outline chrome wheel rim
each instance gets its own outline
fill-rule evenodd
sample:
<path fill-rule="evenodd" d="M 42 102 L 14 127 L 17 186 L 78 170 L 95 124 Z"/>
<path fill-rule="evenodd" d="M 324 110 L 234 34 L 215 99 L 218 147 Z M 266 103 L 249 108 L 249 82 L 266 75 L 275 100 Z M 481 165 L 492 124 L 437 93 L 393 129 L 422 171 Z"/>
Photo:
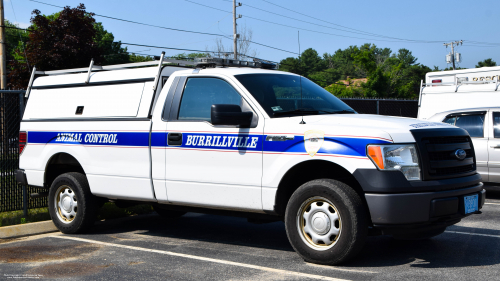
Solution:
<path fill-rule="evenodd" d="M 313 249 L 323 251 L 332 248 L 338 240 L 341 234 L 342 227 L 340 214 L 334 204 L 326 198 L 320 197 L 312 197 L 305 201 L 301 206 L 297 214 L 297 226 L 299 234 L 304 243 Z"/>
<path fill-rule="evenodd" d="M 54 207 L 58 218 L 62 223 L 68 224 L 72 222 L 75 218 L 77 214 L 77 205 L 78 207 L 77 197 L 74 191 L 70 187 L 66 185 L 61 185 L 57 190 L 55 194 L 55 205 Z"/>

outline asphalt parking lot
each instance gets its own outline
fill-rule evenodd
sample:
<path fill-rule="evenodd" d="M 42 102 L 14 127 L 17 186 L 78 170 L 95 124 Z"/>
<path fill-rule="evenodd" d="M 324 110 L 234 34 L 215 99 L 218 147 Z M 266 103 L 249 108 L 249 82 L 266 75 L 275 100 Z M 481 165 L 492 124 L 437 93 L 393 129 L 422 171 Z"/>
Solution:
<path fill-rule="evenodd" d="M 369 237 L 363 250 L 356 259 L 341 266 L 322 266 L 305 263 L 293 250 L 287 239 L 284 224 L 280 222 L 259 225 L 247 223 L 246 219 L 190 213 L 177 220 L 166 220 L 156 215 L 141 216 L 98 223 L 90 234 L 78 235 L 65 235 L 57 233 L 0 241 L 0 280 L 27 278 L 77 280 L 498 280 L 500 275 L 500 191 L 489 191 L 482 214 L 468 217 L 458 224 L 448 228 L 444 234 L 431 239 L 420 241 L 399 241 L 387 236 Z"/>

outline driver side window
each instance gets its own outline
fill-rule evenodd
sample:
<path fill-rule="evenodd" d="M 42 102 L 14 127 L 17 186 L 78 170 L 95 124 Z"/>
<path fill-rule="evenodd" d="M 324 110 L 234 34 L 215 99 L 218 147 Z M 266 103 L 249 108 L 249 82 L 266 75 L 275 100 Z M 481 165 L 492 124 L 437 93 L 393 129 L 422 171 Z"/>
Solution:
<path fill-rule="evenodd" d="M 195 78 L 188 78 L 182 96 L 179 109 L 178 120 L 194 121 L 195 120 L 206 121 L 211 122 L 211 106 L 214 104 L 232 104 L 241 106 L 242 99 L 238 92 L 228 83 L 222 79 L 197 77 Z"/>

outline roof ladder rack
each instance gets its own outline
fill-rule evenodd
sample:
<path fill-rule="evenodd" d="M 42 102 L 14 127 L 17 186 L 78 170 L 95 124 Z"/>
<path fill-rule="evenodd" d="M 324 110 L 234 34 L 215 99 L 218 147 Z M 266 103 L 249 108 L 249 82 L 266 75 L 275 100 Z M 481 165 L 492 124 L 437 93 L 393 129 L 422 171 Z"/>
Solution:
<path fill-rule="evenodd" d="M 158 71 L 154 81 L 153 87 L 153 91 L 155 91 L 157 87 L 158 81 L 160 77 L 161 73 L 162 66 L 164 59 L 165 52 L 163 51 L 161 54 L 161 56 L 158 65 Z M 154 96 L 153 94 L 153 98 L 154 100 Z"/>
<path fill-rule="evenodd" d="M 104 67 L 100 66 L 95 65 L 94 67 L 94 62 L 92 57 L 88 71 L 88 73 L 85 83 L 88 84 L 89 84 L 91 73 L 93 68 L 100 70 L 104 69 L 102 68 Z"/>
<path fill-rule="evenodd" d="M 31 89 L 34 81 L 34 79 L 36 72 L 36 66 L 34 66 L 33 69 L 29 82 L 28 87 L 26 91 L 25 98 L 28 98 L 30 94 Z"/>

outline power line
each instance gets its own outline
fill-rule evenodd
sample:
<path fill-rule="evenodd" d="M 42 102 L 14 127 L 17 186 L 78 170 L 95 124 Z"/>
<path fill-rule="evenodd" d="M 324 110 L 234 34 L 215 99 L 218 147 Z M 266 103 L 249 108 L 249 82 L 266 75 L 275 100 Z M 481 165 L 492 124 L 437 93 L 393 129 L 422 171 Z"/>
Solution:
<path fill-rule="evenodd" d="M 385 40 L 368 38 L 364 38 L 337 34 L 324 32 L 308 29 L 297 27 L 279 23 L 274 22 L 257 18 L 246 15 L 243 15 L 247 18 L 272 24 L 278 25 L 290 28 L 312 32 L 322 34 L 335 36 L 342 37 L 357 39 L 368 40 L 380 41 L 389 42 L 400 42 L 402 41 Z M 188 0 L 184 0 L 184 1 L 216 10 L 228 13 L 230 13 L 231 12 L 225 10 L 206 5 L 192 1 Z M 414 40 L 407 43 L 439 43 L 443 41 L 420 41 Z"/>
<path fill-rule="evenodd" d="M 142 25 L 146 26 L 159 28 L 163 29 L 176 31 L 183 32 L 199 34 L 205 35 L 220 36 L 224 36 L 220 34 L 209 33 L 179 29 L 172 28 L 161 26 L 143 23 L 119 18 L 102 15 L 94 13 L 91 13 L 96 16 L 115 20 L 131 23 Z M 29 1 L 38 3 L 46 5 L 64 9 L 64 7 L 56 5 L 46 3 L 34 0 L 29 0 Z"/>
<path fill-rule="evenodd" d="M 181 32 L 193 33 L 198 34 L 215 36 L 219 36 L 228 39 L 231 39 L 226 36 L 227 35 L 211 33 L 194 31 L 179 29 L 172 28 L 161 26 L 143 23 L 140 22 L 123 19 L 92 13 L 96 16 L 115 20 L 146 26 L 159 28 L 169 30 Z M 273 49 L 289 53 L 296 54 L 295 52 L 292 52 L 282 49 L 259 43 L 252 41 L 248 41 L 254 44 Z M 55 7 L 64 9 L 64 7 L 46 3 L 39 1 L 33 0 L 29 0 L 29 1 Z"/>
<path fill-rule="evenodd" d="M 375 36 L 388 38 L 402 40 L 410 40 L 414 41 L 416 40 L 408 39 L 403 39 L 381 35 L 374 33 L 364 31 L 352 28 L 334 23 L 323 20 L 315 17 L 298 12 L 282 6 L 276 4 L 265 0 L 261 0 L 263 1 L 270 4 L 281 8 L 292 12 L 300 15 L 314 19 L 323 22 L 336 26 L 337 26 L 359 32 L 371 36 Z"/>
<path fill-rule="evenodd" d="M 0 27 L 12 29 L 23 30 L 27 30 L 27 29 L 15 27 L 8 26 L 2 25 L 4 26 L 0 25 Z"/>
<path fill-rule="evenodd" d="M 248 7 L 268 13 L 289 19 L 306 23 L 313 25 L 345 32 L 349 32 L 351 33 L 369 36 L 400 40 L 405 41 L 420 41 L 424 43 L 437 43 L 442 41 L 428 41 L 422 40 L 406 39 L 394 37 L 386 36 L 368 32 L 363 31 L 359 31 L 355 29 L 352 29 L 356 31 L 351 31 L 332 27 L 315 23 L 307 21 L 302 20 L 277 13 L 269 11 L 249 5 L 250 4 L 246 4 L 243 6 Z M 276 6 L 280 7 L 282 6 L 277 5 Z M 341 26 L 341 27 L 346 28 L 348 27 L 345 27 Z M 271 3 L 271 4 L 275 5 L 276 4 Z"/>
<path fill-rule="evenodd" d="M 156 46 L 140 44 L 129 43 L 117 42 L 125 45 L 136 46 L 153 48 L 166 49 L 173 50 L 188 51 L 197 52 L 208 53 L 211 51 L 201 50 L 195 50 L 189 49 L 175 48 L 160 46 Z M 223 53 L 233 53 L 231 52 L 220 52 Z"/>

